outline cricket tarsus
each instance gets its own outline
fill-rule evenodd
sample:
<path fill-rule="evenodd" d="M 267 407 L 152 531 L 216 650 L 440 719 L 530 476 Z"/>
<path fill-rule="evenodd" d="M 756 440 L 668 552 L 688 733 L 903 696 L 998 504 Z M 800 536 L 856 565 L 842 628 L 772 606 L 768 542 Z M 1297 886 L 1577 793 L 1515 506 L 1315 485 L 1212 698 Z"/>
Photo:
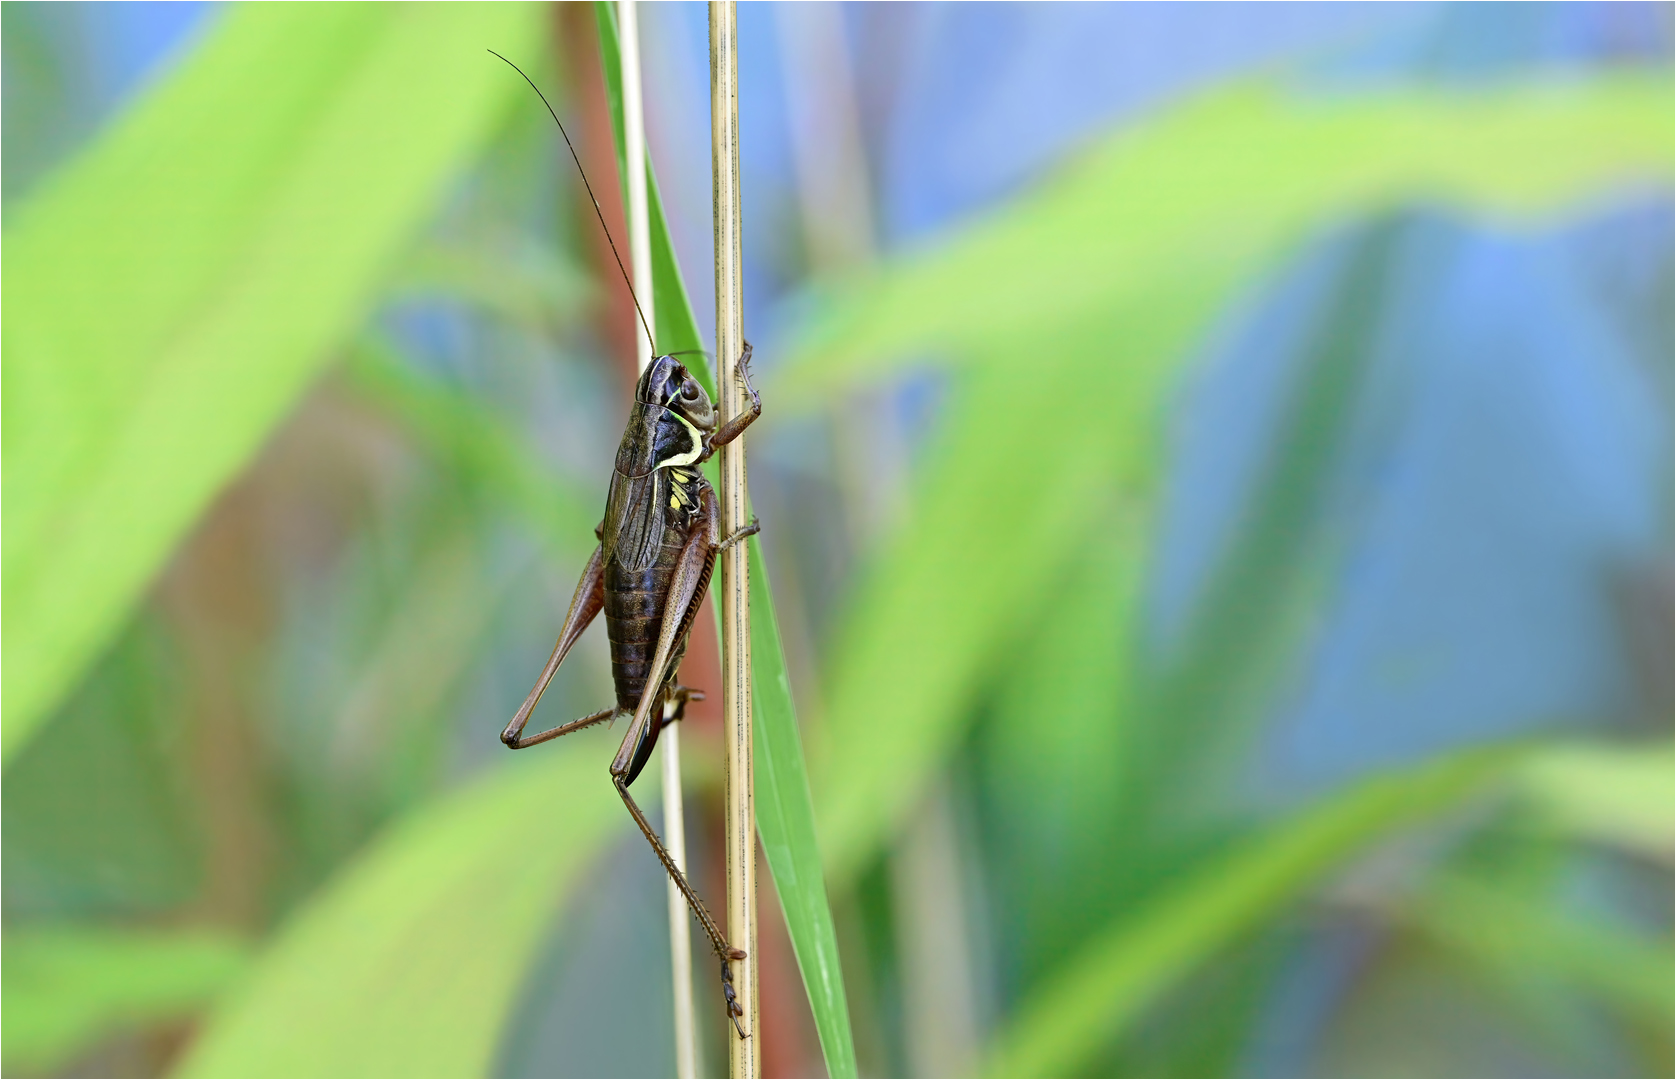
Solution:
<path fill-rule="evenodd" d="M 750 1038 L 740 1025 L 740 1019 L 744 1014 L 733 986 L 729 961 L 730 957 L 723 957 L 721 961 L 721 976 L 727 1014 L 740 1038 L 745 1039 Z M 735 954 L 730 959 L 745 959 L 745 954 L 739 950 L 731 950 Z"/>

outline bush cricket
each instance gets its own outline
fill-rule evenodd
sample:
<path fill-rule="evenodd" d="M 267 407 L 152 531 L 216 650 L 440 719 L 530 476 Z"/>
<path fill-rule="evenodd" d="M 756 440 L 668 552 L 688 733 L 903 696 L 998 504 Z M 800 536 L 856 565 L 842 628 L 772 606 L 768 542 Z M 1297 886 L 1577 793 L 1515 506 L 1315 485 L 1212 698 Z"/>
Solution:
<path fill-rule="evenodd" d="M 698 467 L 739 435 L 761 414 L 760 398 L 750 379 L 751 346 L 747 342 L 732 374 L 742 381 L 751 401 L 749 409 L 723 423 L 705 390 L 673 355 L 656 355 L 637 381 L 633 408 L 619 446 L 597 546 L 582 573 L 553 650 L 536 683 L 500 737 L 510 749 L 523 749 L 624 715 L 632 719 L 608 772 L 623 802 L 707 934 L 718 958 L 728 1015 L 740 1037 L 745 1038 L 728 962 L 746 957 L 731 945 L 676 865 L 628 790 L 651 757 L 662 727 L 681 719 L 687 700 L 702 700 L 702 693 L 678 684 L 677 675 L 692 623 L 703 600 L 718 553 L 759 531 L 755 521 L 727 537 L 720 536 L 721 514 L 716 494 Z M 606 619 L 617 701 L 614 706 L 531 736 L 522 734 L 531 713 L 576 640 L 603 610 Z M 633 298 L 633 289 L 569 136 L 542 91 L 512 62 L 500 56 L 530 83 L 560 128 Z M 643 326 L 646 318 L 634 299 Z"/>

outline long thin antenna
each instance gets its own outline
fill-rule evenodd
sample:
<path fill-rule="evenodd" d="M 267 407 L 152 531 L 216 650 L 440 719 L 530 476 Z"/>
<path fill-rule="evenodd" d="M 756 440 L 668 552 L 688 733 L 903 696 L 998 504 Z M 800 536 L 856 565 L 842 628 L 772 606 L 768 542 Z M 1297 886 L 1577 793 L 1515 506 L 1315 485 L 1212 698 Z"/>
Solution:
<path fill-rule="evenodd" d="M 654 355 L 656 355 L 655 338 L 642 310 L 629 275 L 625 268 L 604 218 L 603 212 L 587 178 L 574 146 L 551 104 L 536 84 L 516 64 L 492 49 L 487 49 L 491 54 L 501 59 L 518 72 L 538 95 L 557 125 L 571 154 L 598 217 L 624 281 L 630 292 L 632 301 L 642 326 L 645 330 Z"/>

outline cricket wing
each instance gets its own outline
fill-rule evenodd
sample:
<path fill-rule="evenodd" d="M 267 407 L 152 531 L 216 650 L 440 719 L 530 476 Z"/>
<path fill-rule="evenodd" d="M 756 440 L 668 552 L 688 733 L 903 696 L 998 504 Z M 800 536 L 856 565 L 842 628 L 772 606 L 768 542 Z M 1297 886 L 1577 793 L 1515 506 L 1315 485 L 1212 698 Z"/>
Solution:
<path fill-rule="evenodd" d="M 609 491 L 604 530 L 606 563 L 614 557 L 622 568 L 629 571 L 643 571 L 653 564 L 663 543 L 666 520 L 663 504 L 668 497 L 666 490 L 668 482 L 663 470 L 656 470 L 644 476 L 630 476 L 614 471 Z"/>

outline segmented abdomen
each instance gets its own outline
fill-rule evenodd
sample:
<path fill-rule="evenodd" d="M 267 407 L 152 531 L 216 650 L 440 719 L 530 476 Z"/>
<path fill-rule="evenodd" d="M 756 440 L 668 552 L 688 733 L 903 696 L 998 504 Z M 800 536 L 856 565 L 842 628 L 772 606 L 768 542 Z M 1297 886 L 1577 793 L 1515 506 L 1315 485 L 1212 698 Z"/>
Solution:
<path fill-rule="evenodd" d="M 604 612 L 607 624 L 618 708 L 632 711 L 638 706 L 655 652 L 669 588 L 687 537 L 682 529 L 666 528 L 653 565 L 640 571 L 626 571 L 614 557 L 605 569 Z M 673 671 L 685 649 L 684 635 L 672 656 L 669 670 Z"/>

